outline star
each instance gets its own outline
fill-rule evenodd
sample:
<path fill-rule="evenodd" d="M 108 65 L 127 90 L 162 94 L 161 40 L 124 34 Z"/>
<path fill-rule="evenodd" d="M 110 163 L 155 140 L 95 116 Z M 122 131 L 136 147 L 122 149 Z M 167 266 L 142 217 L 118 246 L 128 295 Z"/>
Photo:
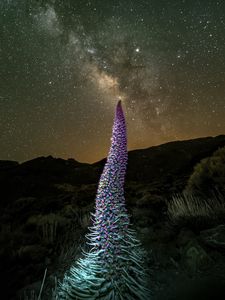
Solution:
<path fill-rule="evenodd" d="M 117 4 L 110 0 L 106 5 L 101 1 L 85 1 L 84 6 L 78 1 L 30 1 L 25 7 L 21 1 L 5 1 L 1 8 L 2 21 L 1 46 L 0 91 L 0 128 L 1 132 L 0 141 L 0 159 L 9 158 L 22 161 L 36 157 L 53 154 L 63 158 L 74 157 L 78 160 L 86 162 L 93 162 L 106 156 L 108 147 L 107 139 L 116 102 L 121 99 L 127 118 L 127 126 L 130 133 L 130 148 L 147 147 L 177 138 L 182 139 L 220 134 L 225 131 L 224 113 L 225 67 L 224 55 L 225 47 L 223 40 L 225 33 L 223 9 L 222 1 L 205 0 L 203 11 L 198 5 L 191 7 L 187 1 L 174 0 L 173 4 L 168 2 L 136 0 L 130 1 L 120 0 Z M 85 145 L 82 141 L 88 141 Z"/>

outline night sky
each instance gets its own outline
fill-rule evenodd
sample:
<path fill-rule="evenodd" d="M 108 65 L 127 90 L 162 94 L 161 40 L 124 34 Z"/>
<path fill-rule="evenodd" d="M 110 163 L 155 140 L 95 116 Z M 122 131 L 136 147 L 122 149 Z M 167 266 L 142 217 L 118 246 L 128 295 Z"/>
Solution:
<path fill-rule="evenodd" d="M 92 162 L 102 159 L 108 152 L 116 102 L 121 98 L 126 117 L 128 136 L 128 150 L 144 148 L 170 141 L 222 134 L 225 134 L 225 1 L 207 0 L 173 0 L 169 1 L 151 0 L 97 0 L 93 1 L 77 0 L 52 1 L 24 0 L 0 0 L 0 159 L 23 161 L 37 157 L 51 155 L 55 157 L 72 158 L 82 162 Z"/>

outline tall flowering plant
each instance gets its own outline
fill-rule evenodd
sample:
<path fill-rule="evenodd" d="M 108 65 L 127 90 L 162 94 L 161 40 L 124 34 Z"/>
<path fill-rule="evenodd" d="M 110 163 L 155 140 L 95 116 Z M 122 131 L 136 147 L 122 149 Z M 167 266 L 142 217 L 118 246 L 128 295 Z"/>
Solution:
<path fill-rule="evenodd" d="M 89 228 L 90 232 L 87 235 L 87 242 L 90 246 L 89 252 L 84 252 L 83 257 L 78 260 L 65 275 L 64 279 L 60 286 L 58 294 L 58 299 L 84 299 L 133 300 L 144 299 L 149 300 L 151 297 L 150 292 L 147 287 L 148 281 L 148 277 L 144 266 L 145 262 L 145 253 L 138 239 L 134 230 L 130 228 L 130 220 L 125 206 L 124 185 L 128 157 L 127 150 L 127 142 L 125 118 L 122 108 L 121 101 L 119 101 L 116 108 L 114 123 L 112 132 L 111 145 L 109 153 L 99 182 L 95 204 L 95 212 L 93 215 L 93 225 Z"/>

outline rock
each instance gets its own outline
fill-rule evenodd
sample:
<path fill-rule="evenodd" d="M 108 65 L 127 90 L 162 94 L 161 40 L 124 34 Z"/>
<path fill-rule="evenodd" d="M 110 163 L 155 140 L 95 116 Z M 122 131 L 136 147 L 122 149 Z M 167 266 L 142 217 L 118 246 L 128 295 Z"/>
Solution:
<path fill-rule="evenodd" d="M 203 242 L 208 245 L 217 248 L 221 248 L 225 249 L 225 225 L 219 225 L 219 226 L 206 230 L 200 232 L 200 236 Z"/>
<path fill-rule="evenodd" d="M 159 222 L 152 225 L 153 231 L 152 237 L 153 235 L 152 241 L 155 241 L 161 244 L 162 243 L 171 243 L 174 239 L 176 234 L 172 227 L 166 222 Z"/>
<path fill-rule="evenodd" d="M 182 228 L 179 233 L 177 239 L 177 245 L 181 247 L 182 247 L 188 244 L 191 240 L 195 239 L 195 235 L 191 230 L 186 228 Z"/>
<path fill-rule="evenodd" d="M 191 240 L 185 247 L 181 248 L 181 263 L 187 270 L 191 275 L 195 275 L 198 271 L 203 271 L 208 269 L 211 265 L 212 261 L 210 257 L 206 252 L 198 243 L 196 240 Z"/>
<path fill-rule="evenodd" d="M 148 226 L 148 225 L 152 223 L 152 222 L 151 218 L 146 217 L 148 216 L 142 216 L 144 217 L 140 218 L 136 221 L 136 224 L 140 227 L 144 228 Z"/>
<path fill-rule="evenodd" d="M 145 236 L 147 236 L 151 235 L 152 231 L 152 228 L 150 227 L 145 227 L 141 228 L 143 227 L 138 227 L 138 231 L 141 232 L 139 233 Z"/>

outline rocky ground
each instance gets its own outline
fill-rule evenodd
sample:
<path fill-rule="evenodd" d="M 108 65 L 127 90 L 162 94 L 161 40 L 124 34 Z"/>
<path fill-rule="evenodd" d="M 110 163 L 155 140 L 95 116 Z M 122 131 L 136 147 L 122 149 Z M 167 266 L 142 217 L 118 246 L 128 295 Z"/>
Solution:
<path fill-rule="evenodd" d="M 1 299 L 23 299 L 32 300 L 38 294 L 46 268 L 47 272 L 42 299 L 49 300 L 58 280 L 62 279 L 64 273 L 73 261 L 80 257 L 81 247 L 85 248 L 85 240 L 84 236 L 90 223 L 90 212 L 94 212 L 94 201 L 98 182 L 105 160 L 99 162 L 92 165 L 79 163 L 72 159 L 68 160 L 57 159 L 50 157 L 43 157 L 20 164 L 16 162 L 0 161 L 0 186 L 1 190 L 0 223 L 0 245 Z M 201 139 L 184 142 L 177 142 L 147 149 L 129 152 L 129 161 L 125 192 L 127 207 L 131 217 L 131 221 L 148 254 L 148 265 L 151 281 L 149 285 L 152 290 L 152 300 L 193 299 L 225 299 L 225 222 L 221 221 L 210 225 L 205 222 L 199 227 L 181 224 L 174 224 L 168 216 L 167 206 L 173 194 L 181 192 L 193 170 L 194 165 L 201 159 L 212 154 L 217 148 L 225 145 L 225 136 Z"/>

